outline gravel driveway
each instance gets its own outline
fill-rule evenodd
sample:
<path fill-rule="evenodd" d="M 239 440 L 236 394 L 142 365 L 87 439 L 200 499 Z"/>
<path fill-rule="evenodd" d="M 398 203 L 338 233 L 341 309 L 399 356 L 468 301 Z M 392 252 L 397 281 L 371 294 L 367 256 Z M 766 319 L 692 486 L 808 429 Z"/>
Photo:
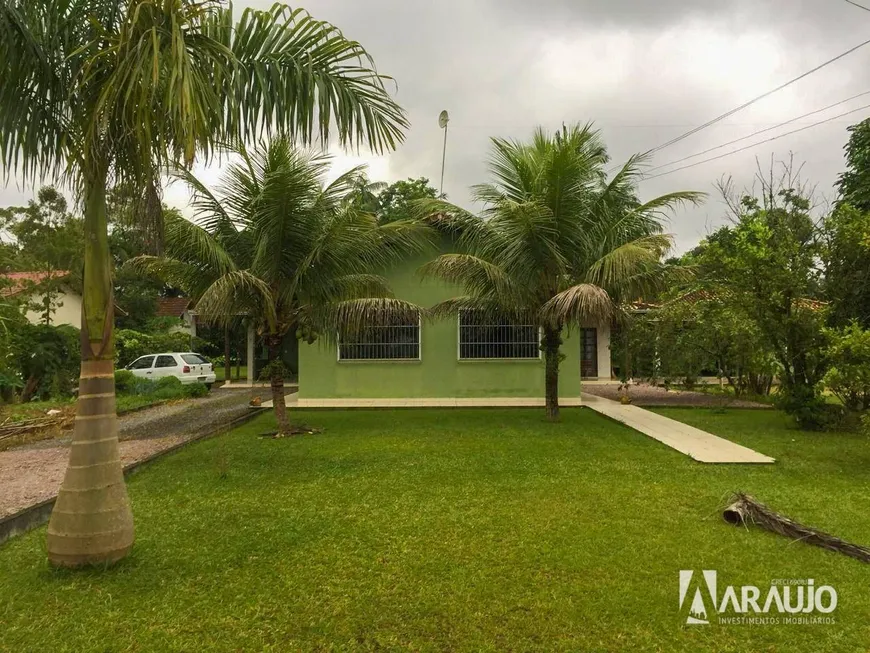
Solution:
<path fill-rule="evenodd" d="M 661 387 L 644 384 L 630 385 L 629 394 L 634 405 L 652 407 L 680 406 L 687 407 L 706 407 L 717 408 L 721 407 L 742 408 L 770 408 L 770 406 L 756 402 L 736 399 L 730 397 L 699 392 L 676 390 L 666 390 Z M 594 383 L 587 383 L 582 385 L 581 392 L 613 400 L 619 401 L 619 383 L 598 384 Z"/>
<path fill-rule="evenodd" d="M 120 416 L 119 421 L 121 458 L 124 465 L 146 457 L 197 435 L 210 431 L 247 413 L 251 396 L 264 394 L 261 389 L 218 390 L 201 399 L 159 406 Z M 66 434 L 61 438 L 46 440 L 0 452 L 0 518 L 50 498 L 56 494 L 60 486 L 67 463 L 71 434 Z"/>

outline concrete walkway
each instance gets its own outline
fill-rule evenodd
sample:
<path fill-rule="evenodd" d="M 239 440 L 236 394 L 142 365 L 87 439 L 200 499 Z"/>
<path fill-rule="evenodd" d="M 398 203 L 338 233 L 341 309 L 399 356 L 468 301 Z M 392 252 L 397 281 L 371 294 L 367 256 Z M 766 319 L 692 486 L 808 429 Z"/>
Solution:
<path fill-rule="evenodd" d="M 545 407 L 544 398 L 512 398 L 508 397 L 474 398 L 319 398 L 306 399 L 298 397 L 298 393 L 287 394 L 285 400 L 288 407 L 303 408 L 411 408 L 435 407 L 466 408 L 499 407 Z M 583 401 L 579 398 L 562 398 L 559 405 L 563 407 L 580 406 Z M 272 400 L 262 402 L 261 407 L 269 408 L 273 406 Z"/>
<path fill-rule="evenodd" d="M 708 463 L 742 463 L 765 464 L 775 463 L 775 459 L 712 434 L 633 405 L 623 405 L 618 402 L 593 395 L 582 393 L 583 405 L 599 413 L 622 423 L 686 455 L 699 462 Z"/>

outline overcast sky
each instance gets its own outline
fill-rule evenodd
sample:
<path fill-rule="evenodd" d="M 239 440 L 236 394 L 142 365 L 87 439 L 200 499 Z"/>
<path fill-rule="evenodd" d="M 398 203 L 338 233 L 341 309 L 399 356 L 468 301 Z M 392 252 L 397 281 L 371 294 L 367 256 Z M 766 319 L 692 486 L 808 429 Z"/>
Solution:
<path fill-rule="evenodd" d="M 486 180 L 485 160 L 490 136 L 526 139 L 537 124 L 556 129 L 562 122 L 594 122 L 602 131 L 615 164 L 634 152 L 646 151 L 790 79 L 870 37 L 870 14 L 840 0 L 441 0 L 432 3 L 413 0 L 307 0 L 303 5 L 317 18 L 330 21 L 364 45 L 374 57 L 380 71 L 397 78 L 397 100 L 407 110 L 411 123 L 404 145 L 386 157 L 339 156 L 336 166 L 344 168 L 361 161 L 370 163 L 372 178 L 388 181 L 425 175 L 437 186 L 440 174 L 442 134 L 436 118 L 443 108 L 451 113 L 444 189 L 452 201 L 468 204 L 468 186 Z M 870 90 L 870 50 L 870 45 L 791 87 L 656 155 L 653 165 L 665 164 Z M 806 162 L 803 176 L 828 196 L 842 166 L 846 127 L 870 115 L 868 108 L 827 124 L 712 162 L 641 183 L 642 199 L 675 190 L 714 191 L 713 183 L 723 175 L 733 175 L 739 185 L 750 184 L 757 156 L 767 162 L 771 155 Z M 668 229 L 676 235 L 679 251 L 690 247 L 724 219 L 723 206 L 712 196 L 704 207 L 677 213 Z M 870 95 L 740 144 L 746 145 L 870 103 Z M 32 193 L 13 182 L 0 192 L 0 206 L 25 201 Z M 173 205 L 185 204 L 185 191 L 181 187 L 167 190 L 166 202 Z M 269 7 L 273 0 L 235 3 L 238 10 L 245 6 Z M 738 148 L 738 144 L 695 160 L 699 160 Z"/>

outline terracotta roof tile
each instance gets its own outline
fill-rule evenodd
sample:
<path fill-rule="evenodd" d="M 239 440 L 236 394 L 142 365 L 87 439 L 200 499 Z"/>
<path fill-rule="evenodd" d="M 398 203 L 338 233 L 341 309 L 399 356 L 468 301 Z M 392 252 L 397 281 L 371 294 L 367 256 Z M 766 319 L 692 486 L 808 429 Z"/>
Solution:
<path fill-rule="evenodd" d="M 51 272 L 17 272 L 0 274 L 0 279 L 4 280 L 5 284 L 0 290 L 0 296 L 9 297 L 16 295 L 32 287 L 40 284 L 49 279 L 61 279 L 70 275 L 69 271 L 58 270 Z"/>
<path fill-rule="evenodd" d="M 192 302 L 191 298 L 177 297 L 175 298 L 159 298 L 157 308 L 157 317 L 181 317 L 185 310 L 189 308 Z"/>

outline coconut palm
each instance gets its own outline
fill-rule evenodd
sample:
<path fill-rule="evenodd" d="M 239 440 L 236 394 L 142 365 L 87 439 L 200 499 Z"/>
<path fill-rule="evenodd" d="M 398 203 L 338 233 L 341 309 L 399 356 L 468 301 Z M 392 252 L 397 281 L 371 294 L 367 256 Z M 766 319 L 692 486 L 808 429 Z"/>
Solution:
<path fill-rule="evenodd" d="M 457 310 L 475 310 L 492 319 L 499 318 L 540 325 L 541 345 L 545 361 L 545 393 L 548 419 L 559 419 L 558 376 L 563 331 L 586 321 L 610 320 L 620 302 L 647 293 L 661 285 L 669 270 L 661 261 L 673 240 L 662 231 L 662 216 L 678 204 L 700 201 L 699 193 L 677 192 L 642 203 L 636 199 L 636 187 L 644 157 L 632 157 L 608 182 L 605 167 L 609 159 L 599 133 L 590 126 L 576 125 L 553 134 L 537 129 L 530 144 L 493 138 L 489 167 L 494 182 L 473 187 L 473 197 L 485 207 L 480 217 L 441 200 L 421 201 L 416 207 L 434 225 L 453 236 L 459 252 L 442 255 L 425 265 L 420 272 L 462 286 L 465 294 L 432 307 L 433 315 L 455 315 Z"/>
<path fill-rule="evenodd" d="M 406 122 L 402 110 L 392 101 L 365 50 L 334 27 L 280 4 L 267 11 L 245 10 L 235 24 L 232 9 L 215 0 L 0 0 L 0 156 L 6 169 L 34 179 L 44 176 L 60 177 L 74 189 L 84 209 L 86 235 L 82 327 L 82 365 L 77 421 L 69 466 L 48 528 L 48 556 L 52 564 L 67 566 L 109 563 L 124 557 L 133 544 L 133 521 L 119 463 L 114 401 L 112 291 L 106 220 L 107 184 L 130 181 L 146 190 L 169 161 L 189 165 L 198 151 L 208 158 L 217 142 L 256 137 L 263 133 L 286 133 L 305 143 L 317 137 L 325 142 L 333 129 L 341 142 L 387 150 L 400 141 Z"/>
<path fill-rule="evenodd" d="M 168 282 L 199 298 L 196 311 L 207 321 L 225 325 L 237 315 L 248 315 L 268 347 L 269 363 L 265 373 L 269 376 L 279 435 L 290 434 L 283 391 L 284 375 L 281 354 L 286 337 L 302 338 L 312 342 L 317 337 L 333 339 L 338 329 L 352 334 L 365 326 L 395 320 L 418 320 L 419 308 L 392 297 L 386 280 L 377 274 L 406 255 L 422 251 L 431 241 L 432 230 L 419 222 L 403 221 L 379 227 L 375 216 L 360 209 L 356 200 L 363 168 L 355 168 L 326 186 L 323 182 L 331 157 L 297 149 L 287 140 L 278 138 L 250 153 L 239 146 L 218 187 L 212 192 L 188 171 L 180 175 L 193 187 L 197 224 L 181 219 L 171 219 L 166 228 L 166 257 L 140 257 L 132 263 L 160 275 Z"/>

